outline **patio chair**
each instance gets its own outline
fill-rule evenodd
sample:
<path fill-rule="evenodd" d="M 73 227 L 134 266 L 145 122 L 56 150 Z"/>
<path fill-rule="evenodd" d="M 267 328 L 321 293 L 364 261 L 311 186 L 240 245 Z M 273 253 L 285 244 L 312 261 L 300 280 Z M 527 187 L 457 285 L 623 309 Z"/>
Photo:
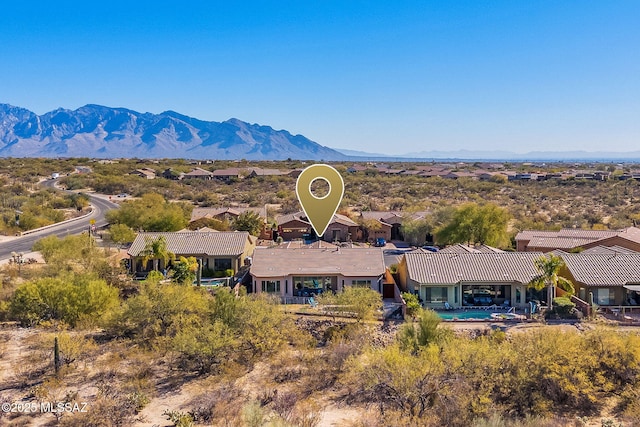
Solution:
<path fill-rule="evenodd" d="M 446 301 L 444 303 L 444 309 L 447 310 L 451 310 L 453 309 L 450 304 Z"/>
<path fill-rule="evenodd" d="M 309 297 L 308 300 L 309 305 L 313 308 L 316 308 L 318 304 L 314 297 Z"/>

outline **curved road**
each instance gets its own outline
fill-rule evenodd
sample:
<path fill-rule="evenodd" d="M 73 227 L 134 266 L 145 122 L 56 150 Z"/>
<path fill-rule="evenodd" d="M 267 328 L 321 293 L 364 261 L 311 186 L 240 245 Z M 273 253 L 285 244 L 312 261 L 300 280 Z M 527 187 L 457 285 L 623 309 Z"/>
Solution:
<path fill-rule="evenodd" d="M 79 234 L 84 231 L 88 231 L 90 227 L 90 220 L 95 219 L 96 229 L 108 225 L 104 214 L 109 210 L 120 207 L 119 205 L 99 197 L 88 194 L 93 210 L 89 216 L 66 222 L 62 224 L 48 226 L 47 228 L 13 239 L 4 242 L 0 242 L 0 259 L 5 259 L 10 258 L 12 252 L 30 252 L 33 245 L 37 240 L 50 235 L 56 235 L 60 237 L 75 234 Z M 49 187 L 54 187 L 55 180 L 44 181 L 43 185 Z"/>

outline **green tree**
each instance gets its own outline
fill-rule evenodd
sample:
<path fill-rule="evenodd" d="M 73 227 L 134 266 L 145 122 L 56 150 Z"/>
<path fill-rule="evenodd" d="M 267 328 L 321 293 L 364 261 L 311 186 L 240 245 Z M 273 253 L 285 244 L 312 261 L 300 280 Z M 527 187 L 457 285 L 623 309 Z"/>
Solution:
<path fill-rule="evenodd" d="M 192 207 L 179 203 L 172 203 L 167 201 L 162 195 L 156 194 L 145 194 L 140 199 L 124 201 L 119 209 L 108 211 L 106 215 L 108 221 L 113 224 L 124 224 L 135 230 L 154 231 L 160 232 L 165 231 L 177 231 L 186 227 Z"/>
<path fill-rule="evenodd" d="M 432 225 L 428 219 L 416 219 L 414 220 L 405 220 L 402 225 L 401 228 L 404 238 L 406 241 L 413 245 L 419 246 L 426 243 L 426 235 L 432 231 Z"/>
<path fill-rule="evenodd" d="M 85 234 L 79 235 L 72 235 L 61 238 L 54 236 L 48 236 L 36 241 L 31 250 L 40 251 L 50 270 L 53 270 L 52 275 L 63 270 L 72 270 L 91 271 L 98 260 L 104 258 L 100 250 L 97 249 L 94 239 L 89 235 Z"/>
<path fill-rule="evenodd" d="M 180 284 L 186 284 L 191 285 L 195 279 L 198 268 L 198 263 L 196 257 L 188 257 L 188 258 L 181 256 L 178 262 L 174 264 L 172 268 L 173 272 L 173 281 L 174 281 Z"/>
<path fill-rule="evenodd" d="M 165 267 L 171 259 L 172 262 L 175 258 L 175 254 L 174 254 L 168 250 L 165 236 L 159 236 L 156 238 L 145 238 L 145 246 L 140 254 L 145 265 L 149 260 L 153 261 L 153 270 L 158 272 L 159 265 L 159 261 L 162 260 Z"/>
<path fill-rule="evenodd" d="M 335 306 L 332 310 L 349 314 L 353 314 L 359 322 L 372 319 L 377 311 L 382 308 L 382 296 L 377 292 L 367 287 L 346 286 L 343 291 L 336 294 L 325 293 L 318 298 L 320 303 Z"/>
<path fill-rule="evenodd" d="M 109 231 L 111 239 L 114 242 L 121 245 L 130 243 L 134 241 L 136 236 L 135 231 L 125 224 L 114 224 L 110 226 Z"/>
<path fill-rule="evenodd" d="M 553 299 L 555 296 L 555 287 L 557 286 L 571 294 L 575 294 L 575 289 L 571 281 L 559 275 L 559 272 L 565 264 L 562 258 L 553 254 L 547 256 L 543 255 L 535 260 L 535 265 L 540 273 L 529 282 L 528 286 L 538 291 L 547 288 L 547 301 L 550 309 L 552 309 Z"/>
<path fill-rule="evenodd" d="M 255 236 L 259 236 L 264 225 L 264 221 L 259 215 L 259 214 L 253 211 L 245 211 L 239 215 L 233 223 L 233 228 L 238 231 L 246 231 Z"/>
<path fill-rule="evenodd" d="M 507 210 L 492 203 L 481 205 L 474 203 L 467 203 L 457 208 L 454 213 L 450 221 L 436 230 L 436 240 L 441 244 L 453 244 L 457 243 L 480 244 L 502 247 L 508 246 L 509 240 L 507 230 L 510 215 Z"/>

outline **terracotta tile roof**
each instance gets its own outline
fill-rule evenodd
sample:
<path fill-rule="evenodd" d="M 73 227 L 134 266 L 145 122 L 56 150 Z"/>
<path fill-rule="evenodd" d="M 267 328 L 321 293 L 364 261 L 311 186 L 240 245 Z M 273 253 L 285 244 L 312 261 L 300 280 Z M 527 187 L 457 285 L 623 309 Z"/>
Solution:
<path fill-rule="evenodd" d="M 167 249 L 171 252 L 177 255 L 187 254 L 192 255 L 200 254 L 214 256 L 237 256 L 243 253 L 248 242 L 253 243 L 255 238 L 251 237 L 248 232 L 151 232 L 147 233 L 139 233 L 129 249 L 127 253 L 131 256 L 138 256 L 145 246 L 148 239 L 154 240 L 160 236 L 164 236 L 167 243 Z"/>
<path fill-rule="evenodd" d="M 620 286 L 630 283 L 640 283 L 640 253 L 628 254 L 588 254 L 580 253 L 578 254 L 561 254 L 561 256 L 575 280 L 589 286 Z"/>
<path fill-rule="evenodd" d="M 538 273 L 534 260 L 538 258 L 543 254 L 534 252 L 522 253 L 505 252 L 501 253 L 465 253 L 461 254 L 443 253 L 419 253 L 415 252 L 405 254 L 409 278 L 419 283 L 430 284 L 454 284 L 462 281 L 467 282 L 473 281 L 482 282 L 512 282 L 529 283 Z"/>
<path fill-rule="evenodd" d="M 348 277 L 370 277 L 384 275 L 385 269 L 382 250 L 378 248 L 370 248 L 366 249 L 354 248 L 324 249 L 284 249 L 256 248 L 252 259 L 251 274 L 257 277 L 282 277 L 290 274 L 299 275 L 333 275 L 338 274 Z"/>

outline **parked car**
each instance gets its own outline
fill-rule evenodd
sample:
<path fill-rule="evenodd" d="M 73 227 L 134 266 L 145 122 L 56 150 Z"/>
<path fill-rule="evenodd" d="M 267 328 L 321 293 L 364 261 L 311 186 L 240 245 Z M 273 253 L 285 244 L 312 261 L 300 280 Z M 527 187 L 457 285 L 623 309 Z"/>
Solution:
<path fill-rule="evenodd" d="M 121 193 L 116 196 L 120 198 L 125 198 L 129 196 L 127 193 Z"/>
<path fill-rule="evenodd" d="M 425 250 L 432 252 L 438 252 L 439 250 L 439 248 L 434 246 L 430 246 L 426 245 L 428 246 L 422 246 L 422 249 Z"/>
<path fill-rule="evenodd" d="M 386 244 L 386 240 L 383 238 L 376 238 L 374 242 L 374 246 L 377 247 L 384 247 Z"/>

